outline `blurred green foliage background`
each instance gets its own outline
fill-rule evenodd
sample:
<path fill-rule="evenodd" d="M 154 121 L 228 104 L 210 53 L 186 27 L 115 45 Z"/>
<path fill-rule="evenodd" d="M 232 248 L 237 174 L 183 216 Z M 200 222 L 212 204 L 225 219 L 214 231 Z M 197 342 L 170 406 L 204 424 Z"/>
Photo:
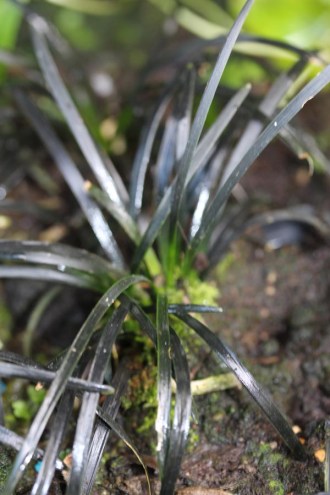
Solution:
<path fill-rule="evenodd" d="M 165 34 L 170 35 L 176 32 L 178 26 L 202 38 L 212 38 L 224 33 L 231 24 L 245 0 L 41 0 L 23 0 L 23 4 L 44 15 L 56 25 L 64 36 L 80 50 L 90 51 L 108 48 L 117 49 L 119 45 L 130 50 L 131 63 L 143 61 L 144 55 L 135 50 L 145 48 L 144 43 L 153 43 L 157 36 Z M 267 0 L 256 0 L 244 28 L 245 32 L 290 42 L 302 48 L 321 50 L 323 55 L 329 58 L 330 34 L 330 0 L 278 0 L 274 2 Z M 16 42 L 22 18 L 20 11 L 10 0 L 0 0 L 0 50 L 12 50 Z"/>
<path fill-rule="evenodd" d="M 226 33 L 245 0 L 21 0 L 23 7 L 39 14 L 52 23 L 75 50 L 76 58 L 69 62 L 64 62 L 64 67 L 83 67 L 91 85 L 100 84 L 106 92 L 98 95 L 107 107 L 100 105 L 100 114 L 83 94 L 85 85 L 82 81 L 79 99 L 79 106 L 95 137 L 99 139 L 105 133 L 113 151 L 121 154 L 125 147 L 120 137 L 129 123 L 131 106 L 124 107 L 123 102 L 127 103 L 130 95 L 144 80 L 146 73 L 154 84 L 170 79 L 174 69 L 173 57 L 190 45 L 190 55 L 194 53 L 194 41 L 200 43 Z M 326 62 L 330 62 L 330 0 L 256 0 L 244 26 L 243 32 L 255 36 L 261 36 L 291 43 L 301 48 L 315 50 Z M 296 56 L 293 52 L 278 49 L 274 46 L 250 42 L 237 44 L 236 56 L 232 56 L 222 79 L 223 84 L 233 87 L 238 87 L 247 82 L 262 84 L 271 80 L 275 72 L 292 65 Z M 23 19 L 22 10 L 16 5 L 20 0 L 0 0 L 0 84 L 6 82 L 6 74 L 10 73 L 11 78 L 21 75 L 22 67 L 35 68 L 35 62 L 27 25 Z M 120 115 L 116 122 L 106 121 L 106 126 L 101 133 L 97 123 L 106 115 Z M 302 79 L 313 76 L 320 68 L 316 60 L 315 66 L 311 63 Z M 157 66 L 158 61 L 167 58 L 167 62 Z M 205 63 L 205 76 L 211 66 Z M 143 100 L 139 104 L 143 109 Z"/>

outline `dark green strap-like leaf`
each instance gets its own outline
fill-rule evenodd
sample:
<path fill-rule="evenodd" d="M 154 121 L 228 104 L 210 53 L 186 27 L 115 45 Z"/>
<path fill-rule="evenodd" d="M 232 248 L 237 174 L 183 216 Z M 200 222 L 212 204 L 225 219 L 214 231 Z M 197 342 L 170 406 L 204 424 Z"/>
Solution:
<path fill-rule="evenodd" d="M 129 210 L 132 218 L 136 218 L 140 211 L 142 206 L 142 200 L 145 183 L 145 178 L 155 137 L 161 121 L 169 102 L 171 94 L 175 87 L 172 83 L 161 97 L 149 121 L 143 129 L 137 153 L 133 164 L 131 181 L 130 184 L 130 206 Z"/>
<path fill-rule="evenodd" d="M 314 170 L 320 170 L 330 175 L 330 160 L 320 148 L 317 142 L 317 135 L 313 136 L 312 134 L 297 126 L 286 125 L 280 132 L 280 138 L 296 155 L 300 160 L 306 160 L 311 172 Z"/>
<path fill-rule="evenodd" d="M 24 333 L 22 337 L 22 347 L 24 355 L 29 356 L 31 355 L 32 346 L 36 331 L 41 320 L 47 309 L 57 297 L 60 293 L 63 288 L 59 286 L 55 286 L 48 290 L 39 297 L 30 314 L 27 320 L 26 327 Z"/>
<path fill-rule="evenodd" d="M 123 206 L 119 204 L 114 202 L 110 199 L 106 193 L 97 187 L 91 184 L 87 184 L 87 190 L 90 196 L 93 198 L 107 210 L 119 224 L 133 242 L 137 244 L 140 240 L 141 237 L 138 226 L 131 216 Z"/>
<path fill-rule="evenodd" d="M 101 462 L 104 450 L 111 431 L 110 427 L 98 418 L 94 432 L 93 437 L 88 455 L 88 460 L 84 476 L 82 488 L 82 495 L 89 495 L 92 491 L 98 468 Z M 106 399 L 101 408 L 101 412 L 106 414 L 115 420 L 119 409 L 122 396 L 126 390 L 129 377 L 129 372 L 124 362 L 120 363 L 113 380 L 112 385 L 115 390 L 114 394 Z"/>
<path fill-rule="evenodd" d="M 246 84 L 231 97 L 222 110 L 212 125 L 203 136 L 198 145 L 194 154 L 191 167 L 188 173 L 187 181 L 189 186 L 196 179 L 197 173 L 204 169 L 206 164 L 214 151 L 219 138 L 242 105 L 249 94 L 251 89 L 251 84 Z M 218 174 L 221 174 L 221 170 L 217 170 Z"/>
<path fill-rule="evenodd" d="M 160 58 L 155 61 L 152 68 L 158 70 L 168 64 L 179 66 L 192 62 L 201 57 L 201 52 L 205 49 L 222 47 L 227 39 L 227 35 L 221 35 L 212 39 L 200 39 L 192 38 L 186 42 L 182 42 L 179 47 L 175 45 L 175 52 L 171 49 Z M 264 45 L 278 50 L 284 52 L 289 52 L 298 58 L 304 57 L 311 62 L 316 61 L 323 66 L 324 60 L 314 51 L 307 51 L 287 42 L 276 39 L 267 38 L 250 34 L 240 34 L 237 41 L 234 51 L 246 53 L 246 48 L 248 44 Z"/>
<path fill-rule="evenodd" d="M 214 227 L 214 223 L 219 211 L 224 205 L 235 186 L 260 154 L 266 147 L 279 133 L 282 128 L 300 111 L 303 106 L 326 86 L 330 81 L 330 64 L 302 89 L 291 101 L 284 109 L 283 108 L 260 135 L 255 142 L 249 149 L 240 161 L 223 186 L 219 191 L 215 197 L 204 215 L 202 223 L 198 231 L 192 241 L 190 247 L 190 256 L 193 256 L 200 248 Z"/>
<path fill-rule="evenodd" d="M 90 448 L 93 428 L 99 398 L 99 394 L 85 393 L 83 397 L 77 424 L 72 451 L 72 464 L 69 483 L 67 490 L 67 495 L 81 493 L 88 453 Z M 114 313 L 102 332 L 92 361 L 88 377 L 88 380 L 99 383 L 103 383 L 104 378 L 111 355 L 112 347 L 118 334 L 121 329 L 123 321 L 127 314 L 129 309 L 128 305 L 122 304 Z"/>
<path fill-rule="evenodd" d="M 166 190 L 170 183 L 176 158 L 176 142 L 178 130 L 178 123 L 171 114 L 166 121 L 165 126 L 160 145 L 155 167 L 154 180 L 154 201 L 156 205 L 158 205 Z"/>
<path fill-rule="evenodd" d="M 185 311 L 187 313 L 222 313 L 224 309 L 218 306 L 212 306 L 193 304 L 169 304 L 168 307 L 168 312 L 171 313 L 175 314 L 181 311 Z"/>
<path fill-rule="evenodd" d="M 99 416 L 117 435 L 133 452 L 139 461 L 143 468 L 145 473 L 148 486 L 148 495 L 152 495 L 152 493 L 150 481 L 147 468 L 143 460 L 143 458 L 136 447 L 122 427 L 122 426 L 110 416 L 99 408 L 98 413 Z"/>
<path fill-rule="evenodd" d="M 230 100 L 212 126 L 200 142 L 193 157 L 191 169 L 188 172 L 187 182 L 189 183 L 194 177 L 199 172 L 206 166 L 209 155 L 221 134 L 236 114 L 238 110 L 248 94 L 251 86 L 247 85 L 236 93 Z M 146 252 L 152 245 L 165 223 L 171 211 L 171 203 L 174 191 L 173 187 L 176 182 L 176 178 L 170 187 L 166 191 L 133 257 L 132 268 L 133 273 L 137 269 L 143 258 Z"/>
<path fill-rule="evenodd" d="M 70 188 L 91 226 L 94 233 L 105 252 L 121 269 L 124 265 L 123 258 L 112 233 L 98 205 L 90 198 L 85 189 L 85 182 L 78 169 L 50 124 L 46 118 L 23 92 L 16 90 L 14 94 L 22 110 L 33 126 L 49 152 Z"/>
<path fill-rule="evenodd" d="M 0 444 L 8 447 L 15 451 L 20 451 L 24 442 L 24 438 L 0 424 Z M 44 451 L 39 448 L 34 452 L 33 459 L 43 458 Z M 57 466 L 60 468 L 64 467 L 61 461 L 58 461 Z"/>
<path fill-rule="evenodd" d="M 191 402 L 190 381 L 188 365 L 185 353 L 179 339 L 175 333 L 171 328 L 170 333 L 171 348 L 170 348 L 177 390 L 175 397 L 174 414 L 173 422 L 170 432 L 162 482 L 161 495 L 172 495 L 177 478 L 179 474 L 187 437 L 189 431 L 191 407 Z M 156 345 L 157 332 L 154 326 L 148 317 L 138 305 L 132 302 L 131 312 L 133 317 L 139 322 L 142 332 L 143 330 Z M 127 296 L 122 297 L 127 298 Z"/>
<path fill-rule="evenodd" d="M 172 199 L 171 216 L 173 222 L 177 220 L 180 215 L 180 211 L 185 191 L 185 186 L 187 182 L 187 177 L 188 171 L 191 165 L 192 159 L 203 129 L 206 119 L 208 113 L 220 80 L 238 36 L 242 28 L 244 22 L 252 6 L 253 0 L 247 0 L 243 8 L 234 23 L 233 27 L 229 32 L 226 40 L 218 58 L 210 78 L 204 92 L 193 122 L 187 145 L 179 165 L 177 181 L 175 185 Z"/>
<path fill-rule="evenodd" d="M 252 217 L 245 225 L 245 229 L 249 231 L 249 236 L 253 237 L 253 229 L 258 232 L 257 239 L 271 249 L 278 249 L 284 246 L 291 245 L 297 245 L 304 246 L 330 243 L 330 226 L 315 215 L 313 209 L 305 205 L 298 205 L 294 207 L 281 210 L 276 210 L 272 211 Z"/>
<path fill-rule="evenodd" d="M 293 84 L 293 82 L 299 75 L 307 63 L 305 58 L 301 58 L 287 73 L 282 73 L 276 80 L 265 96 L 262 100 L 258 107 L 259 112 L 269 118 L 271 118 L 282 99 Z M 224 174 L 221 181 L 221 186 L 223 185 L 231 173 L 232 173 L 240 159 L 254 142 L 261 131 L 264 125 L 261 120 L 251 119 L 248 123 L 234 149 L 226 166 Z"/>
<path fill-rule="evenodd" d="M 190 426 L 191 404 L 191 395 L 189 370 L 186 355 L 178 337 L 175 332 L 171 328 L 171 348 L 176 387 L 174 414 L 173 423 L 171 427 L 163 477 L 160 494 L 163 495 L 172 495 L 174 492 L 175 484 L 180 472 L 180 470 Z"/>
<path fill-rule="evenodd" d="M 233 352 L 206 326 L 186 313 L 182 312 L 176 315 L 198 334 L 210 347 L 215 353 L 219 360 L 223 361 L 231 370 L 246 389 L 264 413 L 270 422 L 280 435 L 285 443 L 296 458 L 301 459 L 305 458 L 306 454 L 301 444 L 296 436 L 293 432 L 286 418 L 280 411 L 264 388 L 259 384 L 255 380 L 248 370 L 244 367 Z"/>
<path fill-rule="evenodd" d="M 5 485 L 5 493 L 9 495 L 13 494 L 17 485 L 32 457 L 40 438 L 43 433 L 49 419 L 61 396 L 67 384 L 69 378 L 78 364 L 79 360 L 87 346 L 100 320 L 119 295 L 132 285 L 147 280 L 143 277 L 135 276 L 129 276 L 120 280 L 111 287 L 103 296 L 94 308 L 80 330 L 62 362 L 62 363 L 32 424 L 27 435 L 21 450 L 17 456 L 12 470 Z"/>
<path fill-rule="evenodd" d="M 56 376 L 55 372 L 26 365 L 19 365 L 0 361 L 0 376 L 4 378 L 14 378 L 12 377 L 20 378 L 35 382 L 51 383 Z M 93 381 L 89 381 L 74 377 L 69 377 L 67 383 L 67 387 L 76 391 L 85 391 L 107 395 L 113 393 L 113 388 L 107 385 Z"/>
<path fill-rule="evenodd" d="M 29 357 L 13 352 L 4 350 L 0 350 L 0 361 L 8 363 L 11 363 L 20 366 L 27 366 L 36 369 L 47 369 L 43 366 L 42 366 Z"/>
<path fill-rule="evenodd" d="M 104 275 L 109 274 L 110 280 L 114 278 L 118 278 L 124 275 L 112 264 L 101 257 L 82 249 L 63 244 L 33 241 L 0 240 L 0 260 L 11 261 L 16 261 L 30 263 L 34 263 L 59 267 L 62 272 L 67 268 L 79 270 L 96 276 L 100 274 Z"/>
<path fill-rule="evenodd" d="M 157 452 L 161 479 L 163 480 L 164 474 L 165 463 L 169 441 L 170 427 L 171 393 L 171 370 L 170 347 L 170 337 L 167 307 L 167 300 L 166 296 L 159 295 L 157 298 L 157 311 L 156 313 L 157 325 L 157 397 L 158 403 L 156 424 L 155 426 L 157 434 Z"/>
<path fill-rule="evenodd" d="M 193 100 L 194 95 L 196 74 L 194 68 L 189 67 L 183 75 L 181 83 L 175 96 L 172 105 L 173 109 L 172 114 L 166 119 L 165 128 L 160 146 L 156 164 L 154 177 L 155 189 L 155 196 L 156 204 L 158 204 L 166 189 L 170 184 L 174 169 L 177 165 L 183 154 L 189 138 Z"/>
<path fill-rule="evenodd" d="M 74 395 L 71 393 L 65 393 L 61 399 L 52 426 L 45 453 L 42 459 L 41 467 L 36 480 L 31 491 L 31 495 L 48 495 L 50 487 L 58 461 L 57 459 L 66 430 L 68 422 L 73 411 L 74 399 Z"/>
<path fill-rule="evenodd" d="M 176 156 L 176 160 L 180 160 L 184 153 L 189 139 L 191 128 L 191 121 L 195 89 L 196 75 L 195 67 L 189 66 L 187 69 L 182 87 L 178 94 L 178 104 L 174 108 L 173 114 L 177 122 Z"/>
<path fill-rule="evenodd" d="M 26 279 L 40 281 L 44 281 L 65 284 L 81 288 L 93 290 L 99 292 L 99 285 L 92 279 L 87 279 L 85 275 L 82 273 L 77 272 L 76 274 L 66 273 L 62 273 L 53 269 L 16 265 L 18 266 L 0 266 L 0 278 L 21 279 Z"/>
<path fill-rule="evenodd" d="M 109 159 L 102 155 L 92 138 L 79 113 L 66 87 L 65 86 L 49 49 L 45 38 L 42 20 L 39 16 L 32 15 L 28 17 L 30 25 L 36 55 L 45 79 L 54 99 L 61 110 L 63 115 L 87 161 L 99 182 L 100 186 L 104 189 L 112 200 L 116 202 L 125 202 L 128 197 L 126 190 L 121 179 L 114 166 Z"/>

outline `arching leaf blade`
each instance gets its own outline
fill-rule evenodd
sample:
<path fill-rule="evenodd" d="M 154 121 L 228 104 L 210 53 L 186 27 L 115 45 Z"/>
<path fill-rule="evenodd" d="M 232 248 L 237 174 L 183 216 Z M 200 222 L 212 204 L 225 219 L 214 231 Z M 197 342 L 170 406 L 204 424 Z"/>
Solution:
<path fill-rule="evenodd" d="M 69 378 L 79 361 L 94 331 L 97 324 L 105 313 L 122 292 L 132 285 L 147 280 L 143 277 L 137 276 L 129 276 L 123 278 L 114 284 L 103 296 L 94 308 L 81 328 L 63 360 L 54 380 L 29 430 L 21 450 L 17 456 L 12 470 L 5 485 L 5 492 L 9 494 L 13 493 L 18 483 L 31 459 L 40 438 L 54 409 L 64 390 Z"/>
<path fill-rule="evenodd" d="M 264 413 L 270 422 L 277 431 L 294 456 L 299 459 L 304 459 L 306 454 L 301 444 L 289 424 L 287 420 L 275 404 L 266 390 L 259 384 L 255 380 L 248 370 L 241 363 L 233 352 L 210 330 L 205 325 L 186 313 L 182 312 L 176 315 L 191 328 L 209 345 L 211 349 L 215 351 L 217 357 L 228 366 L 245 388 Z"/>
<path fill-rule="evenodd" d="M 255 142 L 249 149 L 229 177 L 221 189 L 220 189 L 205 213 L 202 224 L 193 239 L 189 248 L 189 256 L 194 256 L 201 247 L 211 231 L 214 227 L 214 222 L 217 217 L 219 211 L 224 205 L 235 186 L 260 154 L 273 139 L 278 135 L 280 131 L 301 109 L 304 105 L 324 88 L 330 81 L 330 65 L 329 65 L 321 72 L 300 91 L 288 104 L 284 109 L 282 109 L 259 136 Z"/>

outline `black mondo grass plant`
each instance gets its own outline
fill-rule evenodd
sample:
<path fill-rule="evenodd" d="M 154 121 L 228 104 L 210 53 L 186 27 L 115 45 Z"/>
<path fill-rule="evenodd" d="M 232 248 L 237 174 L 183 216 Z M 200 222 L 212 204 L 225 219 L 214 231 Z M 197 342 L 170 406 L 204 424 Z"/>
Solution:
<path fill-rule="evenodd" d="M 216 358 L 234 374 L 264 413 L 295 458 L 303 460 L 307 455 L 287 420 L 264 388 L 253 377 L 232 351 L 204 322 L 202 314 L 219 311 L 217 307 L 193 301 L 170 300 L 177 287 L 189 282 L 191 276 L 202 279 L 223 255 L 232 239 L 244 230 L 244 221 L 233 230 L 227 203 L 240 180 L 271 141 L 279 135 L 296 153 L 315 153 L 314 144 L 295 131 L 290 123 L 301 108 L 330 82 L 330 66 L 325 67 L 289 100 L 285 98 L 306 65 L 317 56 L 286 45 L 281 48 L 295 53 L 297 60 L 287 72 L 279 76 L 251 114 L 250 85 L 245 86 L 228 97 L 219 114 L 210 125 L 205 125 L 209 110 L 221 87 L 219 83 L 253 2 L 248 0 L 227 35 L 218 40 L 220 52 L 205 88 L 198 95 L 198 74 L 193 64 L 187 66 L 165 87 L 160 99 L 143 130 L 132 168 L 129 189 L 107 155 L 100 150 L 83 121 L 61 75 L 52 53 L 57 47 L 52 28 L 41 17 L 28 11 L 24 14 L 30 27 L 35 54 L 47 87 L 15 85 L 12 91 L 17 105 L 34 129 L 71 190 L 100 246 L 101 255 L 67 245 L 37 241 L 0 240 L 0 278 L 39 280 L 60 286 L 64 284 L 94 291 L 100 298 L 68 348 L 45 366 L 25 357 L 2 350 L 0 356 L 0 375 L 4 378 L 18 377 L 42 385 L 47 391 L 24 438 L 1 423 L 0 442 L 18 452 L 3 490 L 4 494 L 13 494 L 31 462 L 42 461 L 30 493 L 37 495 L 48 493 L 56 471 L 65 469 L 59 456 L 69 423 L 77 415 L 71 449 L 72 459 L 64 493 L 72 495 L 92 493 L 93 485 L 110 434 L 115 434 L 132 449 L 145 470 L 149 494 L 151 490 L 147 469 L 142 457 L 122 427 L 118 414 L 128 375 L 112 364 L 112 351 L 127 319 L 135 321 L 140 331 L 155 347 L 155 365 L 157 369 L 157 414 L 155 425 L 157 436 L 156 452 L 161 494 L 173 494 L 188 437 L 192 400 L 189 365 L 183 334 L 177 331 L 178 322 L 191 330 L 214 351 Z M 55 129 L 52 120 L 38 105 L 39 94 L 52 99 L 74 137 L 95 181 L 86 180 L 76 162 Z M 322 229 L 311 216 L 287 211 L 287 221 L 313 224 L 313 228 Z M 126 248 L 119 246 L 124 232 L 134 249 L 130 260 Z M 154 154 L 156 163 L 151 188 L 149 169 Z M 233 146 L 228 136 L 238 129 L 241 133 Z M 330 489 L 327 466 L 326 491 Z M 250 41 L 248 37 L 240 36 L 240 42 Z"/>

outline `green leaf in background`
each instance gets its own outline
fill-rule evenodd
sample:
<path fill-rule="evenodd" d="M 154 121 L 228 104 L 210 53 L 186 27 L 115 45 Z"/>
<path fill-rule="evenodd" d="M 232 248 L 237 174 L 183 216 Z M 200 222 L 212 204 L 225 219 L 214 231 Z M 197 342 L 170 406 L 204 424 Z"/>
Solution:
<path fill-rule="evenodd" d="M 7 0 L 0 0 L 0 52 L 11 51 L 15 45 L 22 18 L 20 10 Z M 4 80 L 6 72 L 5 67 L 0 58 L 0 83 Z"/>
<path fill-rule="evenodd" d="M 330 2 L 327 0 L 306 0 L 297 2 L 297 0 L 277 0 L 275 3 L 268 0 L 256 0 L 254 8 L 245 25 L 245 31 L 271 38 L 281 39 L 305 49 L 320 49 L 329 45 L 330 39 Z M 243 5 L 243 0 L 231 0 L 228 2 L 230 13 L 235 17 Z"/>
<path fill-rule="evenodd" d="M 85 13 L 95 15 L 110 15 L 115 13 L 122 8 L 123 0 L 120 2 L 116 2 L 109 0 L 47 0 L 48 2 L 58 6 L 63 7 Z"/>
<path fill-rule="evenodd" d="M 27 386 L 27 394 L 28 398 L 25 400 L 17 400 L 12 402 L 12 407 L 14 416 L 18 419 L 25 420 L 31 420 L 34 415 L 37 411 L 45 396 L 46 392 L 44 389 L 39 389 L 32 385 Z"/>
<path fill-rule="evenodd" d="M 22 16 L 18 8 L 13 5 L 13 4 L 6 0 L 0 0 L 0 45 L 1 49 L 11 49 L 15 44 L 17 34 Z"/>
<path fill-rule="evenodd" d="M 25 401 L 21 400 L 17 400 L 12 403 L 12 407 L 14 415 L 16 418 L 26 420 L 30 420 L 31 416 L 29 404 Z"/>
<path fill-rule="evenodd" d="M 251 14 L 243 29 L 244 33 L 260 36 L 290 43 L 304 49 L 316 49 L 321 51 L 322 57 L 326 60 L 330 60 L 330 52 L 329 48 L 330 38 L 330 0 L 304 0 L 299 2 L 295 0 L 278 0 L 274 2 L 267 0 L 256 0 Z M 223 8 L 216 0 L 169 0 L 165 2 L 161 0 L 148 0 L 166 15 L 173 17 L 179 25 L 199 37 L 206 39 L 212 39 L 225 34 L 244 4 L 244 0 L 228 0 Z M 249 42 L 237 44 L 235 51 L 255 56 L 269 57 L 279 60 L 291 62 L 295 59 L 294 54 L 281 48 L 262 44 Z"/>

